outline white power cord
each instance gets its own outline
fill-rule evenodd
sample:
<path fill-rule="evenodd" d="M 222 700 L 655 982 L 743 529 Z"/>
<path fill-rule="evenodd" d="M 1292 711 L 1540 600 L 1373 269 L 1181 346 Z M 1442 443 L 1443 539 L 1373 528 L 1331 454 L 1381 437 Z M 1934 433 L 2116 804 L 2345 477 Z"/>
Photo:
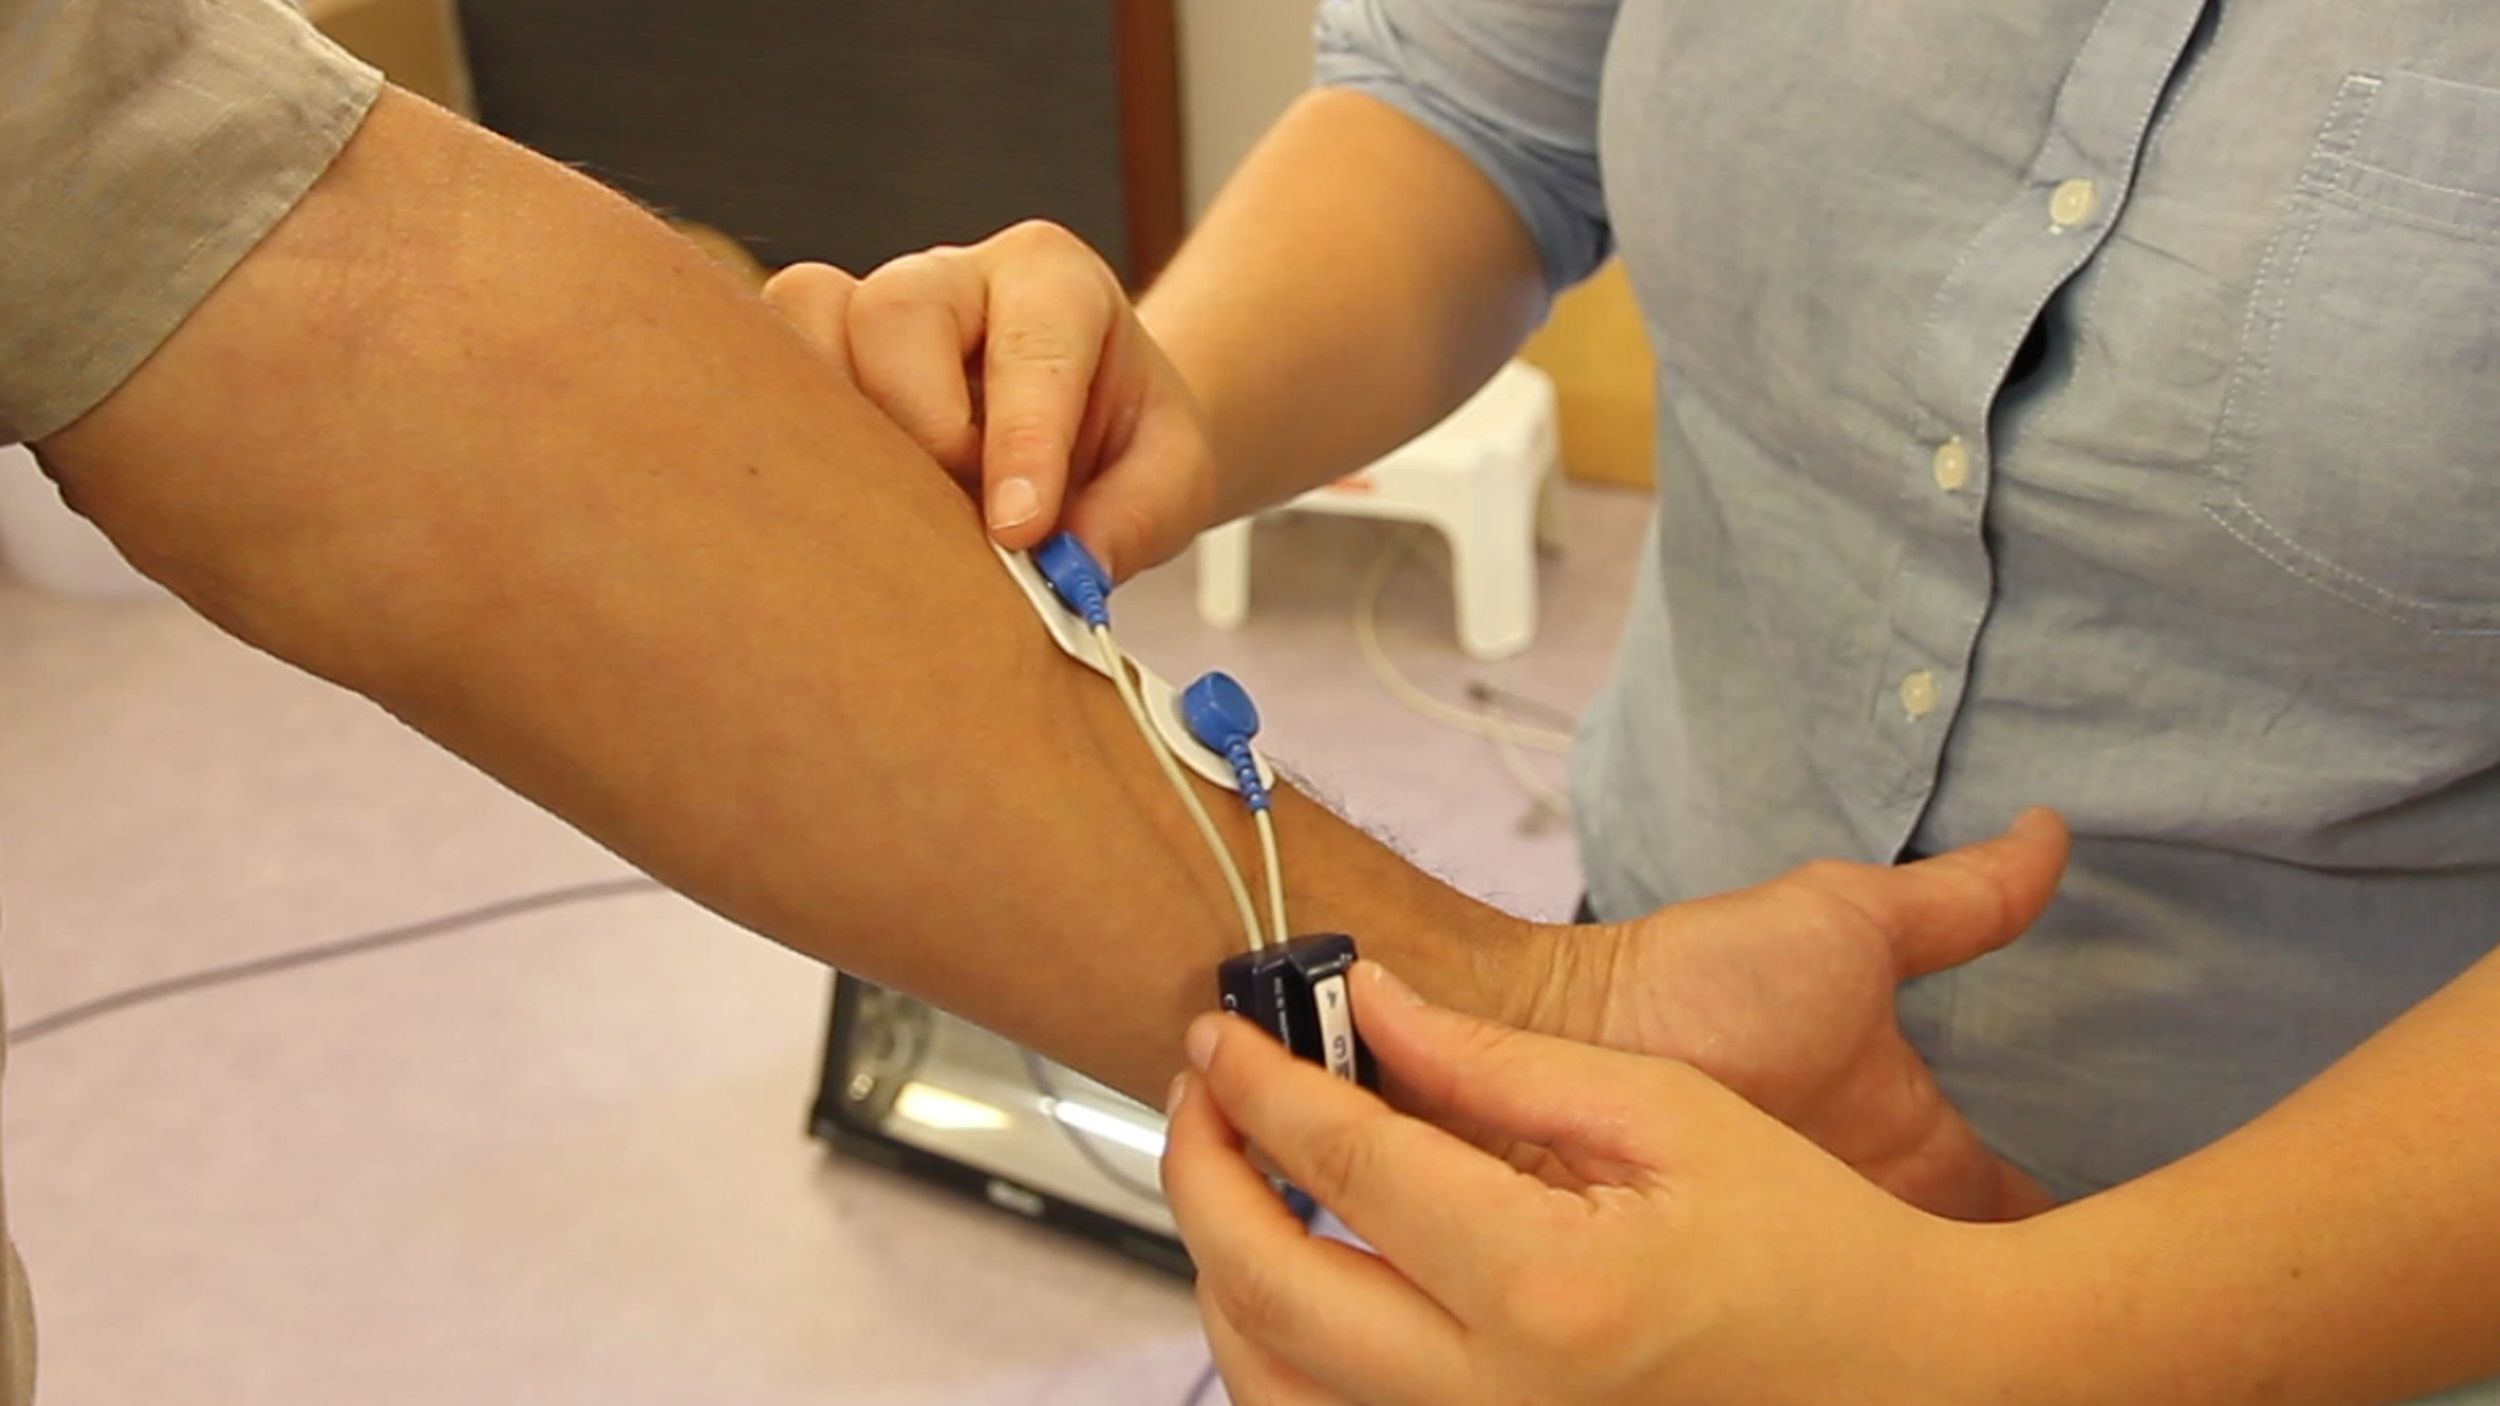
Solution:
<path fill-rule="evenodd" d="M 1569 797 L 1537 773 L 1510 731 L 1519 726 L 1502 715 L 1497 697 L 1488 696 L 1483 703 L 1487 719 L 1503 725 L 1488 737 L 1499 763 L 1530 799 L 1558 820 L 1569 822 L 1574 815 Z"/>
<path fill-rule="evenodd" d="M 1392 697 L 1407 708 L 1448 727 L 1487 739 L 1506 738 L 1517 746 L 1557 753 L 1568 753 L 1572 740 L 1568 734 L 1467 709 L 1433 696 L 1407 678 L 1388 654 L 1380 638 L 1378 615 L 1384 588 L 1419 539 L 1416 531 L 1402 531 L 1377 557 L 1358 588 L 1353 613 L 1353 622 L 1358 644 L 1372 673 Z"/>
<path fill-rule="evenodd" d="M 1567 733 L 1514 720 L 1503 713 L 1499 701 L 1506 688 L 1481 689 L 1481 711 L 1458 706 L 1428 693 L 1400 671 L 1381 640 L 1378 616 L 1386 586 L 1418 542 L 1421 530 L 1402 530 L 1377 556 L 1358 588 L 1352 617 L 1357 640 L 1370 672 L 1395 701 L 1429 720 L 1489 741 L 1502 768 L 1536 805 L 1558 818 L 1568 820 L 1572 813 L 1568 797 L 1538 774 L 1523 754 L 1526 749 L 1567 754 L 1573 741 Z"/>
<path fill-rule="evenodd" d="M 1265 941 L 1250 894 L 1231 851 L 1162 736 L 1149 717 L 1129 670 L 1127 657 L 1116 644 L 1108 627 L 1098 624 L 1091 629 L 1121 697 L 1160 768 L 1184 804 L 1204 841 L 1219 864 L 1252 951 L 1263 949 Z M 1281 926 L 1281 876 L 1275 863 L 1271 828 L 1264 833 L 1272 901 L 1279 914 L 1279 942 L 1287 930 Z"/>

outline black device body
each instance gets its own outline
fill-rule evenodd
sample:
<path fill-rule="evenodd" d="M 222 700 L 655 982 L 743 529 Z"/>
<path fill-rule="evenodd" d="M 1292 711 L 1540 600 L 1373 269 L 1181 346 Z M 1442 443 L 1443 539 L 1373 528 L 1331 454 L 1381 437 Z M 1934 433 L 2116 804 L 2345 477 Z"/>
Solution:
<path fill-rule="evenodd" d="M 1355 1028 L 1350 999 L 1350 972 L 1358 956 L 1353 940 L 1343 933 L 1298 937 L 1287 943 L 1230 957 L 1218 969 L 1222 1007 L 1268 1030 L 1287 1050 L 1367 1089 L 1379 1088 L 1374 1059 Z"/>

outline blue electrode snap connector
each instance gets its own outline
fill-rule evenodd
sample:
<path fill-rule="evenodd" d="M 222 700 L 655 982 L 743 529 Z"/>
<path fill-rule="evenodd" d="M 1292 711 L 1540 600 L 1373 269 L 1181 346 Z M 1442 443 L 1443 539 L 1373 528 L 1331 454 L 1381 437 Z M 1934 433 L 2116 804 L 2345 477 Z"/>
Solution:
<path fill-rule="evenodd" d="M 1253 812 L 1267 810 L 1271 803 L 1250 745 L 1261 724 L 1255 704 L 1241 684 L 1225 672 L 1217 671 L 1204 674 L 1185 688 L 1179 696 L 1180 714 L 1191 736 L 1203 746 L 1222 755 L 1234 770 L 1244 802 Z"/>
<path fill-rule="evenodd" d="M 1030 553 L 1033 562 L 1060 601 L 1094 628 L 1109 626 L 1108 597 L 1113 587 L 1107 571 L 1074 535 L 1062 532 L 1051 536 Z"/>

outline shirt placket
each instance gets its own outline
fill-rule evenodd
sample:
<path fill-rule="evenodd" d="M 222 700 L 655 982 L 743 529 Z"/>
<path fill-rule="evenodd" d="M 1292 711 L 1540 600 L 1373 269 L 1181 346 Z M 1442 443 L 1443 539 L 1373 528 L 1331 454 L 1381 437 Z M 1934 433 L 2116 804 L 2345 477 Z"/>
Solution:
<path fill-rule="evenodd" d="M 1961 253 L 1932 299 L 1914 345 L 1914 441 L 1899 450 L 1903 544 L 1881 650 L 1885 684 L 1871 704 L 1870 731 L 1888 777 L 1860 824 L 1873 851 L 1898 856 L 1935 797 L 1947 737 L 1968 696 L 1970 669 L 1990 614 L 1995 580 L 1984 534 L 1990 493 L 1997 472 L 1988 419 L 2020 346 L 2056 294 L 2101 248 L 2126 205 L 2143 142 L 2209 0 L 2112 0 L 2080 46 L 2053 108 L 2045 139 L 2021 181 Z"/>

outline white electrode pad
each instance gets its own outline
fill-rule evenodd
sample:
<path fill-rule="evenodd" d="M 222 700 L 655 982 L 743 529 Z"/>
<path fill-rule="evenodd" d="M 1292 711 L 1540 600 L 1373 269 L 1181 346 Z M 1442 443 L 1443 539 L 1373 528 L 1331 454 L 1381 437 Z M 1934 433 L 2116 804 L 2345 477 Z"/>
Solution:
<path fill-rule="evenodd" d="M 1176 689 L 1145 665 L 1128 655 L 1130 669 L 1151 724 L 1183 765 L 1210 782 L 1234 791 L 1240 790 L 1230 763 L 1192 737 L 1180 715 Z M 1026 553 L 1008 551 L 990 544 L 1062 652 L 1109 679 L 1112 667 L 1084 620 L 1063 605 Z M 1273 790 L 1276 779 L 1266 759 L 1254 752 L 1253 759 L 1262 783 Z"/>

